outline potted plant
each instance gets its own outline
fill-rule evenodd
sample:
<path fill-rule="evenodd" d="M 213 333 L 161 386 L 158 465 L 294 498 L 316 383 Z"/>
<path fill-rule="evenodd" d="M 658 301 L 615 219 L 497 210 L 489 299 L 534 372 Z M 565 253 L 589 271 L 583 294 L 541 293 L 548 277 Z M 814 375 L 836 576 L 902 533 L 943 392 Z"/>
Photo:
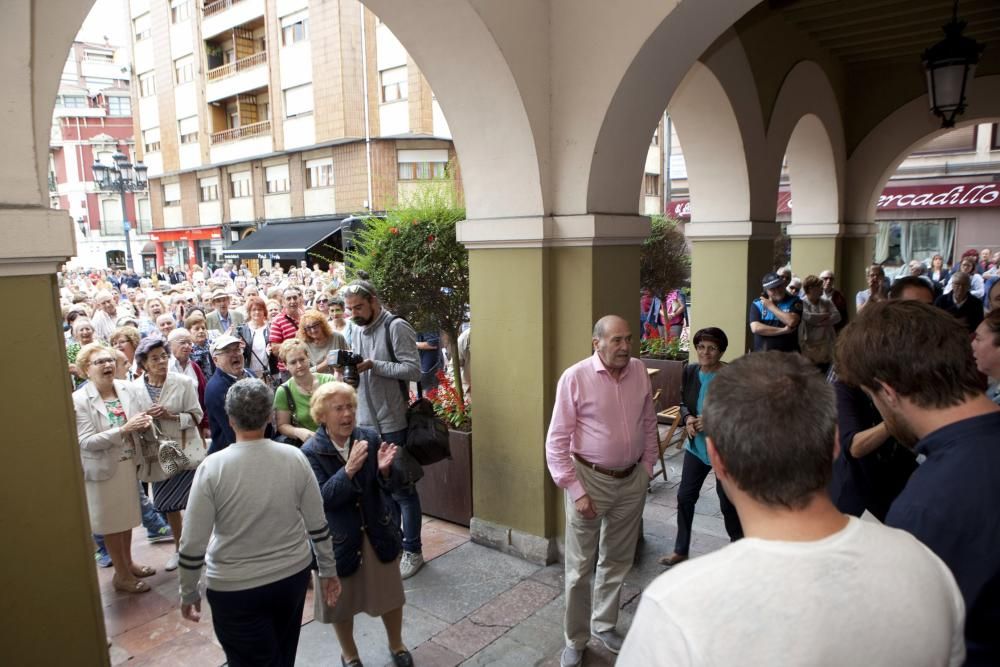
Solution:
<path fill-rule="evenodd" d="M 457 343 L 462 324 L 467 320 L 469 293 L 468 252 L 456 238 L 456 223 L 465 218 L 465 210 L 458 206 L 451 181 L 431 184 L 411 194 L 404 205 L 388 211 L 384 217 L 370 217 L 355 237 L 355 247 L 346 254 L 348 273 L 353 276 L 363 269 L 378 289 L 380 298 L 392 312 L 404 318 L 418 331 L 440 331 L 446 334 L 452 377 L 443 372 L 438 373 L 439 388 L 428 393 L 436 411 L 451 427 L 452 459 L 428 466 L 418 486 L 424 513 L 467 525 L 472 517 L 471 414 L 468 400 L 464 393 Z"/>

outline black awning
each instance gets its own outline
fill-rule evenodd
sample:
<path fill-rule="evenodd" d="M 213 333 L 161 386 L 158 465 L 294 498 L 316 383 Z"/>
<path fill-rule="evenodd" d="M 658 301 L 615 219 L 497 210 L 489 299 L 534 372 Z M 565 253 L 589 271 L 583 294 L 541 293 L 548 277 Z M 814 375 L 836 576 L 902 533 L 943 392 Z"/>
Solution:
<path fill-rule="evenodd" d="M 342 228 L 344 217 L 315 220 L 290 222 L 273 222 L 266 224 L 255 232 L 242 239 L 224 251 L 224 257 L 228 259 L 249 258 L 279 260 L 306 260 L 308 251 L 326 241 Z"/>

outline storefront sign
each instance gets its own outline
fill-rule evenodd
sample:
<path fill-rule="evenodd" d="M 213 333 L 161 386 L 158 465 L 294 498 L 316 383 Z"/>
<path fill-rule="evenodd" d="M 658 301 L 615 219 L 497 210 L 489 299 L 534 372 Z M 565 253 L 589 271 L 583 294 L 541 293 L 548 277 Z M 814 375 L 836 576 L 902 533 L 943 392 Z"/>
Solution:
<path fill-rule="evenodd" d="M 990 183 L 973 183 L 969 184 L 945 184 L 887 187 L 879 198 L 877 210 L 898 210 L 943 209 L 986 207 L 1000 207 L 1000 184 Z M 672 200 L 667 204 L 666 215 L 676 219 L 689 220 L 691 216 L 691 202 L 687 200 Z M 792 210 L 791 191 L 780 191 L 777 200 L 777 214 L 790 214 Z"/>
<path fill-rule="evenodd" d="M 149 235 L 152 240 L 159 242 L 174 241 L 205 240 L 222 239 L 221 227 L 200 227 L 198 228 L 164 229 L 152 230 Z"/>

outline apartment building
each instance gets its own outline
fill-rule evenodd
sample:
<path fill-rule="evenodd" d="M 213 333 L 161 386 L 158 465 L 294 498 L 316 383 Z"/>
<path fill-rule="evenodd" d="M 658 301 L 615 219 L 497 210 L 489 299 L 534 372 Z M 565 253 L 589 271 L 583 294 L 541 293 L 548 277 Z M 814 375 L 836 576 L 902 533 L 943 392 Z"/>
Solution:
<path fill-rule="evenodd" d="M 978 123 L 951 130 L 919 144 L 901 163 L 884 188 L 876 207 L 877 226 L 874 261 L 890 267 L 901 267 L 913 259 L 924 261 L 939 253 L 949 265 L 956 263 L 967 249 L 1000 249 L 1000 123 Z M 690 201 L 682 145 L 674 132 L 670 161 L 671 195 L 666 214 L 680 220 L 690 220 L 691 207 L 698 204 Z M 783 167 L 776 205 L 778 222 L 790 223 L 793 205 L 791 185 L 795 176 L 794 167 L 785 163 Z"/>
<path fill-rule="evenodd" d="M 111 44 L 75 41 L 69 51 L 61 78 L 52 119 L 48 170 L 51 207 L 68 211 L 76 224 L 77 255 L 70 264 L 81 267 L 124 267 L 126 263 L 124 225 L 126 220 L 131 228 L 131 248 L 137 269 L 151 268 L 155 260 L 155 253 L 147 235 L 153 225 L 148 192 L 130 192 L 125 195 L 125 219 L 120 197 L 116 192 L 104 191 L 95 183 L 92 167 L 94 163 L 113 164 L 112 156 L 120 151 L 135 163 L 136 157 L 133 127 L 128 50 Z"/>
<path fill-rule="evenodd" d="M 281 239 L 308 224 L 312 236 L 330 238 L 348 214 L 386 210 L 424 183 L 452 179 L 460 179 L 450 132 L 429 84 L 390 30 L 356 0 L 214 0 L 210 2 L 130 0 L 136 151 L 148 168 L 156 262 L 163 265 L 220 262 L 224 256 L 239 257 L 247 263 L 304 260 L 306 248 L 286 248 Z M 259 242 L 243 255 L 238 242 L 249 234 L 267 229 L 269 243 Z"/>

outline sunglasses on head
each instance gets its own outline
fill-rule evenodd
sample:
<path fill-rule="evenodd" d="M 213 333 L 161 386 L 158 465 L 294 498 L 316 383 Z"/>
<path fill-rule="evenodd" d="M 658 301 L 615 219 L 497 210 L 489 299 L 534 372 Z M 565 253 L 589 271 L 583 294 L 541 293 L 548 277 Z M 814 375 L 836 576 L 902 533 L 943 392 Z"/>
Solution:
<path fill-rule="evenodd" d="M 363 294 L 368 296 L 372 296 L 370 292 L 366 288 L 361 285 L 357 284 L 353 284 L 345 287 L 344 290 L 347 294 L 357 295 L 355 294 Z"/>

